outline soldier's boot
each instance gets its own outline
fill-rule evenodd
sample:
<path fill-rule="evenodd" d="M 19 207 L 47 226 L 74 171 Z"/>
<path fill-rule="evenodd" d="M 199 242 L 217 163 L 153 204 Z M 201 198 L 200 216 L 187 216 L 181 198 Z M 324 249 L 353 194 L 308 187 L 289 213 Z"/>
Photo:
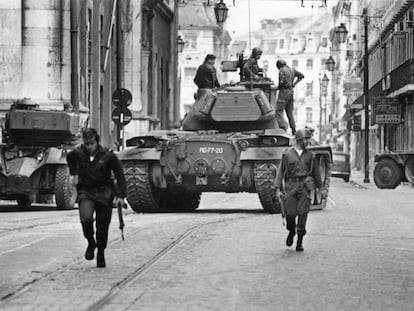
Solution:
<path fill-rule="evenodd" d="M 88 260 L 93 260 L 94 258 L 94 252 L 96 247 L 96 243 L 94 237 L 94 235 L 93 222 L 84 222 L 86 223 L 82 223 L 82 227 L 84 235 L 84 236 L 88 241 L 88 246 L 85 253 L 85 259 Z"/>
<path fill-rule="evenodd" d="M 294 238 L 295 234 L 295 230 L 290 230 L 286 240 L 286 245 L 289 247 L 293 245 Z"/>
<path fill-rule="evenodd" d="M 104 251 L 104 249 L 100 248 L 98 248 L 97 257 L 97 268 L 105 268 L 106 266 Z"/>
<path fill-rule="evenodd" d="M 298 238 L 296 247 L 296 251 L 300 252 L 304 251 L 303 244 L 303 235 L 298 235 Z"/>

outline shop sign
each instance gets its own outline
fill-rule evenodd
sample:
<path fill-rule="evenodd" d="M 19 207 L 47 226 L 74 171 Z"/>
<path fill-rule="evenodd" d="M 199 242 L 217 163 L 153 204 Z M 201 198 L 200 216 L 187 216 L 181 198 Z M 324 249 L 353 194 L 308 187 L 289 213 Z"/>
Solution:
<path fill-rule="evenodd" d="M 401 123 L 402 119 L 402 109 L 400 101 L 398 99 L 392 98 L 378 97 L 380 98 L 375 98 L 374 103 L 374 119 L 376 124 L 397 124 Z"/>
<path fill-rule="evenodd" d="M 353 119 L 352 120 L 351 130 L 354 131 L 362 131 L 362 116 L 360 115 L 355 115 Z"/>

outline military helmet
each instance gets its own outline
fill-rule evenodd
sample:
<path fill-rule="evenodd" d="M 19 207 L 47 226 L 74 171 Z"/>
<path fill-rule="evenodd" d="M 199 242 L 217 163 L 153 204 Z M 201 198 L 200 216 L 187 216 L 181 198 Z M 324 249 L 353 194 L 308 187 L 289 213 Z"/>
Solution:
<path fill-rule="evenodd" d="M 296 140 L 301 140 L 305 138 L 311 138 L 312 134 L 311 133 L 308 129 L 304 128 L 306 129 L 301 129 L 297 130 L 297 131 L 295 135 Z"/>
<path fill-rule="evenodd" d="M 276 67 L 279 69 L 287 65 L 287 62 L 283 59 L 278 59 L 276 63 Z"/>
<path fill-rule="evenodd" d="M 252 55 L 255 59 L 257 56 L 264 54 L 263 53 L 262 49 L 261 49 L 257 47 L 256 47 L 252 49 Z"/>

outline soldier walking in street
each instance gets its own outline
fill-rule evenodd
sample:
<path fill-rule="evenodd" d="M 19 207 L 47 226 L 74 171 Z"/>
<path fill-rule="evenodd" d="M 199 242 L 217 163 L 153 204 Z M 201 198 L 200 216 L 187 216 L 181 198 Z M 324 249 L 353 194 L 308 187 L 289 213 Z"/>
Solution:
<path fill-rule="evenodd" d="M 288 235 L 286 242 L 286 246 L 292 246 L 295 234 L 295 230 L 298 235 L 296 251 L 304 251 L 302 242 L 303 238 L 306 233 L 306 224 L 308 213 L 310 209 L 310 192 L 316 188 L 322 188 L 322 181 L 319 172 L 319 166 L 312 152 L 307 149 L 311 135 L 310 131 L 306 129 L 301 129 L 296 132 L 296 145 L 284 152 L 282 157 L 281 164 L 275 180 L 276 196 L 279 201 L 284 200 L 285 211 L 286 215 Z M 284 197 L 282 193 L 283 179 L 285 183 Z M 296 224 L 296 216 L 298 219 Z"/>
<path fill-rule="evenodd" d="M 93 260 L 95 248 L 98 247 L 97 258 L 97 267 L 100 268 L 106 267 L 104 251 L 107 245 L 109 227 L 111 219 L 113 205 L 123 204 L 126 196 L 126 184 L 121 163 L 115 154 L 110 150 L 103 148 L 99 143 L 99 136 L 96 130 L 92 128 L 84 129 L 82 134 L 83 144 L 66 155 L 72 180 L 76 185 L 78 195 L 77 200 L 79 204 L 79 213 L 84 236 L 88 242 L 88 246 L 85 255 L 85 260 Z M 96 214 L 96 241 L 95 241 L 93 224 L 94 220 L 94 211 Z M 116 179 L 116 192 L 111 175 L 112 171 Z"/>
<path fill-rule="evenodd" d="M 263 72 L 263 69 L 258 66 L 258 61 L 261 57 L 263 52 L 260 48 L 256 47 L 252 49 L 251 57 L 250 55 L 249 59 L 246 62 L 243 67 L 244 78 L 247 80 L 259 80 L 260 78 L 259 74 Z"/>
<path fill-rule="evenodd" d="M 294 108 L 294 95 L 293 88 L 305 77 L 302 73 L 298 71 L 294 68 L 290 68 L 287 64 L 285 60 L 279 59 L 276 64 L 276 65 L 279 70 L 279 83 L 278 87 L 279 93 L 277 103 L 276 112 L 276 116 L 279 124 L 281 128 L 287 129 L 287 125 L 283 116 L 283 112 L 286 111 L 286 113 L 292 133 L 295 134 L 296 130 L 296 126 L 293 114 Z"/>
<path fill-rule="evenodd" d="M 217 78 L 217 72 L 215 66 L 216 55 L 211 54 L 207 54 L 203 63 L 203 64 L 198 67 L 194 81 L 198 88 L 197 98 L 199 98 L 200 93 L 202 93 L 206 89 L 220 88 L 220 84 Z"/>

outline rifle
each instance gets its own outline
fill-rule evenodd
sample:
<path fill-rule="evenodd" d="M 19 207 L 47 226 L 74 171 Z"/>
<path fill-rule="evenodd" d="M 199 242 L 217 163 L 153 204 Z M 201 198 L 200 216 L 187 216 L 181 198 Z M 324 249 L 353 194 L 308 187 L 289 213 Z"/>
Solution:
<path fill-rule="evenodd" d="M 283 222 L 283 226 L 285 226 L 285 222 L 286 212 L 284 198 L 285 200 L 285 196 L 282 192 L 282 195 L 279 200 L 279 203 L 281 207 L 281 214 Z"/>
<path fill-rule="evenodd" d="M 119 222 L 119 228 L 121 231 L 122 240 L 125 240 L 124 235 L 124 228 L 125 226 L 123 218 L 122 209 L 125 208 L 126 210 L 127 206 L 125 202 L 122 203 L 118 203 L 116 207 L 117 207 Z"/>

